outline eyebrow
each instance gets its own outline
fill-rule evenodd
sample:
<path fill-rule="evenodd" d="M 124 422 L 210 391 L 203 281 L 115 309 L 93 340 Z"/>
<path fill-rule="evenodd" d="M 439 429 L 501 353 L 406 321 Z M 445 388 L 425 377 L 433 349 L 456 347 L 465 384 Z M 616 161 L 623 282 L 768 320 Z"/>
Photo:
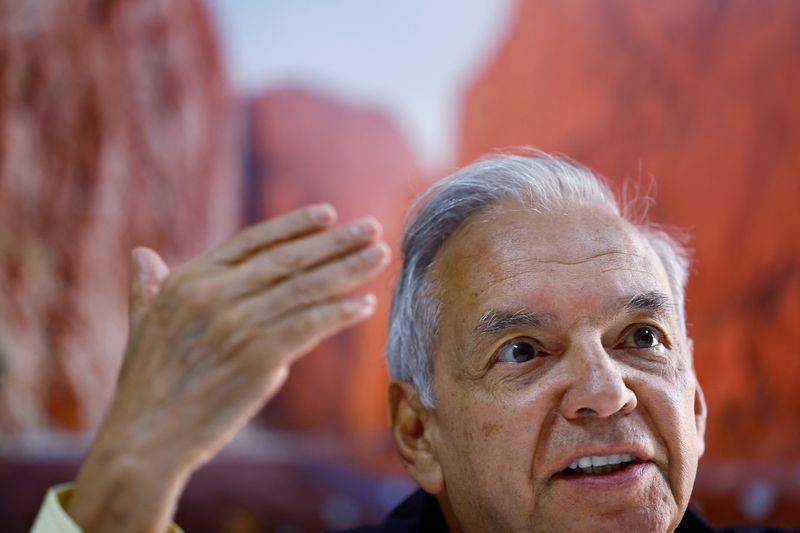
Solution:
<path fill-rule="evenodd" d="M 552 322 L 552 315 L 536 313 L 523 309 L 512 312 L 490 309 L 483 313 L 474 326 L 474 331 L 479 334 L 489 335 L 514 329 L 541 327 L 547 323 Z M 653 290 L 620 299 L 617 307 L 629 313 L 647 313 L 658 316 L 668 315 L 674 311 L 674 307 L 669 296 L 662 292 Z"/>
<path fill-rule="evenodd" d="M 508 330 L 524 327 L 539 327 L 550 320 L 547 316 L 535 313 L 525 310 L 520 310 L 513 312 L 509 312 L 494 310 L 487 310 L 478 320 L 474 328 L 475 332 L 485 335 L 489 335 Z"/>
<path fill-rule="evenodd" d="M 647 312 L 656 315 L 668 315 L 674 311 L 674 307 L 669 296 L 662 292 L 653 290 L 637 294 L 620 300 L 620 307 L 626 311 L 631 313 L 640 312 Z"/>

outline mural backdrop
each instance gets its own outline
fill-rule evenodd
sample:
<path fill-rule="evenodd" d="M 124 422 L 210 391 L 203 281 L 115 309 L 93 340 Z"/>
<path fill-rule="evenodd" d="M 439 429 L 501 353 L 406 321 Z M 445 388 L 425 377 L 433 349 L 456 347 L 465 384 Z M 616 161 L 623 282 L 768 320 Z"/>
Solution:
<path fill-rule="evenodd" d="M 0 486 L 14 487 L 13 496 L 0 500 L 0 521 L 11 531 L 27 531 L 46 487 L 73 478 L 85 445 L 109 398 L 125 340 L 129 250 L 139 243 L 159 249 L 174 266 L 248 224 L 310 202 L 332 201 L 344 220 L 371 213 L 380 219 L 396 252 L 406 207 L 428 184 L 488 151 L 526 144 L 575 157 L 608 177 L 619 189 L 655 195 L 651 218 L 685 233 L 695 261 L 686 300 L 696 366 L 709 406 L 707 448 L 693 499 L 713 521 L 800 525 L 800 346 L 795 340 L 800 310 L 800 4 L 782 1 L 679 0 L 645 5 L 631 0 L 510 2 L 480 44 L 482 48 L 448 100 L 452 146 L 437 157 L 425 156 L 399 111 L 298 78 L 241 87 L 232 81 L 231 22 L 220 21 L 232 4 L 194 0 L 85 0 L 67 3 L 0 1 L 0 369 Z M 288 384 L 222 456 L 195 476 L 179 509 L 178 520 L 188 531 L 265 531 L 287 526 L 313 531 L 377 519 L 412 488 L 385 434 L 385 319 L 396 265 L 369 287 L 379 296 L 379 314 L 362 325 L 325 343 L 295 366 Z M 290 58 L 299 52 L 274 46 L 259 53 Z M 409 86 L 423 94 L 428 87 L 424 75 Z M 358 3 L 341 3 L 357 21 Z M 354 42 L 355 49 L 369 50 L 378 43 Z M 406 47 L 400 39 L 380 46 Z M 455 9 L 480 9 L 465 1 Z M 278 12 L 289 4 L 265 4 Z M 287 24 L 286 35 L 303 30 Z"/>

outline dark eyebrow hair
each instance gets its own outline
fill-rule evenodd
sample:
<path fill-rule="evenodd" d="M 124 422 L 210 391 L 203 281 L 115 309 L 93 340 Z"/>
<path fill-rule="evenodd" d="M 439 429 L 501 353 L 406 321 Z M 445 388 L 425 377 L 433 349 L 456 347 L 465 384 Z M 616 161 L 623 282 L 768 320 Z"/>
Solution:
<path fill-rule="evenodd" d="M 628 312 L 649 312 L 656 315 L 666 315 L 672 313 L 674 309 L 671 299 L 668 295 L 662 292 L 653 290 L 637 294 L 621 300 L 621 307 Z"/>
<path fill-rule="evenodd" d="M 508 312 L 493 310 L 489 310 L 484 313 L 477 322 L 474 329 L 477 333 L 486 335 L 495 333 L 524 326 L 531 327 L 538 327 L 550 320 L 547 316 L 531 312 L 523 309 L 513 312 Z"/>

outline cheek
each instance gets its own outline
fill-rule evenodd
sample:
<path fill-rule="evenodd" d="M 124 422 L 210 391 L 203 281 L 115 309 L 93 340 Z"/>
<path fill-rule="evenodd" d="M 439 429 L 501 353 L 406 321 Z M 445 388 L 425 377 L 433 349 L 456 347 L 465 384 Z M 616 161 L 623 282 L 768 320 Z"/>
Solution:
<path fill-rule="evenodd" d="M 548 399 L 546 387 L 534 386 L 530 383 L 523 385 L 514 380 L 483 379 L 475 380 L 458 379 L 441 373 L 442 381 L 434 386 L 437 400 L 437 415 L 441 432 L 442 447 L 452 458 L 449 465 L 453 471 L 466 469 L 472 478 L 478 477 L 487 484 L 504 483 L 513 477 L 523 476 L 529 480 L 542 436 L 542 431 L 547 415 L 554 408 Z"/>
<path fill-rule="evenodd" d="M 664 383 L 647 389 L 650 400 L 647 404 L 650 417 L 665 455 L 666 469 L 665 473 L 671 490 L 679 506 L 687 504 L 694 482 L 698 460 L 697 437 L 694 413 L 694 385 L 691 376 L 681 376 L 674 382 Z"/>
<path fill-rule="evenodd" d="M 498 492 L 507 495 L 516 494 L 522 497 L 531 486 L 531 478 L 540 426 L 536 410 L 530 407 L 536 404 L 483 401 L 473 397 L 456 405 L 445 402 L 437 409 L 441 430 L 442 463 L 446 485 L 450 481 L 448 492 L 453 489 L 470 493 L 473 504 L 481 494 L 480 502 L 492 501 Z"/>
<path fill-rule="evenodd" d="M 675 452 L 683 454 L 695 448 L 696 434 L 694 411 L 694 388 L 692 380 L 683 376 L 675 383 L 670 383 L 663 386 L 659 392 L 660 398 L 655 407 L 658 419 L 662 420 L 661 424 L 669 448 Z"/>

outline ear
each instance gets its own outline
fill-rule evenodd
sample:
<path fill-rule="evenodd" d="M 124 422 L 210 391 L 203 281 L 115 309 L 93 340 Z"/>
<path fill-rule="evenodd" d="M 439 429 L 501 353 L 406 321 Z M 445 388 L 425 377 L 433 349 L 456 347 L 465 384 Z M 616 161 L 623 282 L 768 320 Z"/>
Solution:
<path fill-rule="evenodd" d="M 707 415 L 707 407 L 702 388 L 695 374 L 694 378 L 695 384 L 694 406 L 694 410 L 696 426 L 696 431 L 698 442 L 698 456 L 702 457 L 705 447 L 705 435 Z"/>
<path fill-rule="evenodd" d="M 432 440 L 436 427 L 435 418 L 432 411 L 422 404 L 416 387 L 410 382 L 393 380 L 389 387 L 389 425 L 391 433 L 402 462 L 409 473 L 427 493 L 436 494 L 443 490 L 444 482 L 441 466 L 436 455 Z"/>

